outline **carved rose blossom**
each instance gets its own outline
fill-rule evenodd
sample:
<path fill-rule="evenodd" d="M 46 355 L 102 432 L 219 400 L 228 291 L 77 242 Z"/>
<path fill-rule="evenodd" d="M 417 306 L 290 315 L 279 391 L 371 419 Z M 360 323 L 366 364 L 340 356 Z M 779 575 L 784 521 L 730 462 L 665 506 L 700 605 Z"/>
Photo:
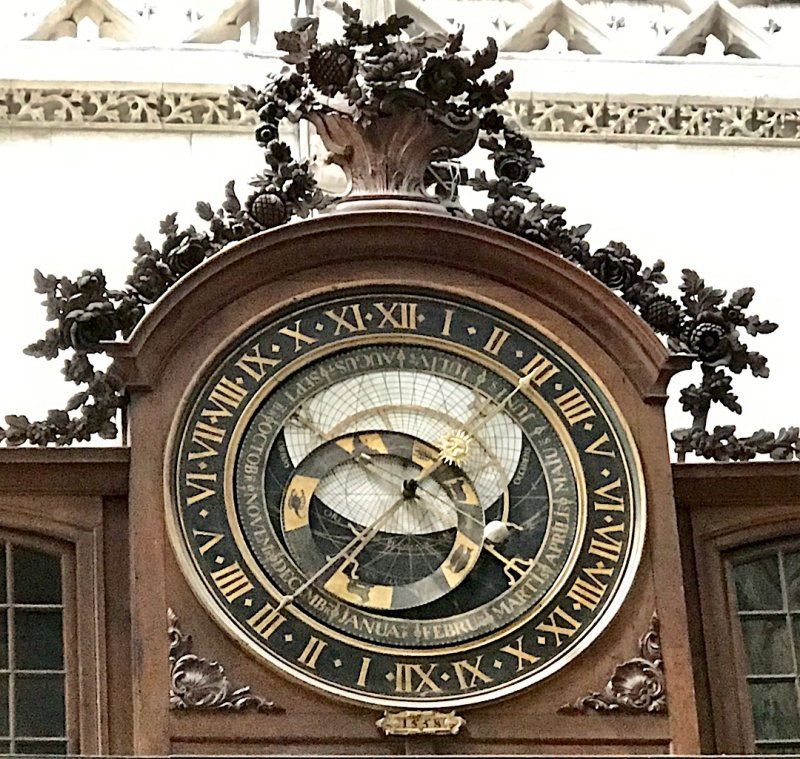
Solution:
<path fill-rule="evenodd" d="M 497 176 L 515 182 L 525 182 L 529 177 L 531 172 L 525 160 L 515 153 L 505 153 L 496 157 L 494 163 L 495 172 Z"/>
<path fill-rule="evenodd" d="M 434 101 L 444 101 L 457 96 L 465 92 L 468 84 L 465 72 L 465 63 L 459 58 L 438 58 L 434 57 L 427 60 L 423 71 L 417 83 L 418 89 Z"/>
<path fill-rule="evenodd" d="M 166 290 L 172 282 L 173 276 L 167 265 L 148 256 L 140 256 L 135 263 L 134 270 L 126 281 L 141 297 L 145 303 L 151 303 L 158 299 Z"/>
<path fill-rule="evenodd" d="M 205 258 L 207 250 L 207 245 L 202 238 L 185 235 L 179 241 L 176 246 L 169 251 L 166 257 L 167 264 L 174 275 L 178 277 L 183 276 L 201 263 Z"/>
<path fill-rule="evenodd" d="M 610 243 L 609 245 L 596 251 L 590 263 L 590 272 L 610 288 L 624 291 L 630 287 L 636 279 L 641 266 L 641 261 L 622 243 Z"/>
<path fill-rule="evenodd" d="M 487 212 L 488 218 L 499 228 L 511 232 L 517 232 L 521 228 L 525 210 L 523 205 L 516 201 L 499 199 L 491 203 L 487 208 Z"/>
<path fill-rule="evenodd" d="M 729 334 L 729 329 L 721 323 L 722 319 L 713 315 L 707 315 L 692 328 L 689 334 L 688 343 L 690 350 L 698 355 L 703 362 L 713 366 L 725 363 L 730 358 L 732 351 L 732 346 Z"/>
<path fill-rule="evenodd" d="M 113 303 L 107 302 L 98 302 L 88 304 L 85 309 L 74 309 L 65 316 L 62 326 L 62 335 L 66 344 L 70 347 L 77 350 L 87 350 L 95 347 L 102 341 L 115 339 L 117 331 L 115 317 L 115 308 Z"/>

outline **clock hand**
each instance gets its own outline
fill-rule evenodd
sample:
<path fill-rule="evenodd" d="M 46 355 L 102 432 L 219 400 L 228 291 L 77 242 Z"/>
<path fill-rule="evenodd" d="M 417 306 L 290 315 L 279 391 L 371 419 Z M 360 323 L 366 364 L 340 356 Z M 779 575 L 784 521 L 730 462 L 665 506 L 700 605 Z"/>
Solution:
<path fill-rule="evenodd" d="M 445 434 L 442 439 L 443 443 L 438 457 L 420 473 L 416 480 L 420 482 L 430 476 L 445 463 L 466 457 L 473 434 L 503 410 L 517 393 L 529 387 L 538 369 L 521 377 L 514 388 L 499 402 L 489 397 L 483 403 L 459 428 Z M 489 406 L 494 406 L 489 414 L 484 413 Z"/>
<path fill-rule="evenodd" d="M 403 478 L 373 461 L 365 454 L 361 455 L 366 457 L 365 466 L 376 473 L 381 472 L 380 478 L 385 482 L 390 482 L 390 477 L 393 485 L 400 483 L 406 486 L 406 483 L 417 482 L 416 488 L 408 488 L 409 491 L 413 489 L 417 496 L 423 494 L 438 504 L 451 508 L 468 520 L 482 527 L 484 523 L 461 509 L 452 501 L 447 500 L 423 487 L 419 487 L 419 479 L 411 480 Z"/>
<path fill-rule="evenodd" d="M 516 395 L 523 390 L 528 388 L 539 370 L 537 369 L 519 378 L 516 385 L 501 401 L 497 402 L 489 396 L 479 408 L 478 408 L 462 427 L 460 431 L 470 434 L 474 433 L 477 429 L 485 424 L 502 411 L 512 399 Z M 489 414 L 484 415 L 484 411 L 491 405 L 495 406 Z"/>
<path fill-rule="evenodd" d="M 380 528 L 407 499 L 403 497 L 398 499 L 382 514 L 369 525 L 359 532 L 338 552 L 326 562 L 291 594 L 282 598 L 278 605 L 277 610 L 279 611 L 291 603 L 304 591 L 340 561 L 345 558 L 345 563 L 351 562 L 380 530 Z M 350 553 L 353 549 L 358 549 L 351 555 Z"/>

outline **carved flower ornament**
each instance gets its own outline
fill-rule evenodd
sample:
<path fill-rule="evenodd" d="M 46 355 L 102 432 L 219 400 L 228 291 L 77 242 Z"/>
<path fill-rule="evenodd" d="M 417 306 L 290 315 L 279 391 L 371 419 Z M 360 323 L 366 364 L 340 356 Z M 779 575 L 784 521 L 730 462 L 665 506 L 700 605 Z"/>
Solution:
<path fill-rule="evenodd" d="M 559 711 L 566 713 L 576 713 L 622 711 L 634 713 L 665 713 L 667 709 L 667 698 L 660 642 L 660 621 L 654 613 L 648 630 L 639 642 L 640 655 L 617 666 L 613 675 L 602 691 L 591 693 L 561 707 Z"/>
<path fill-rule="evenodd" d="M 437 202 L 452 214 L 509 232 L 552 251 L 587 271 L 615 292 L 678 352 L 693 355 L 703 377 L 680 392 L 681 407 L 692 415 L 692 425 L 671 433 L 680 460 L 688 453 L 718 460 L 749 460 L 762 453 L 779 460 L 800 457 L 800 427 L 785 427 L 776 434 L 763 430 L 738 438 L 732 425 L 708 429 L 708 415 L 714 403 L 740 414 L 741 408 L 731 386 L 732 376 L 747 371 L 760 378 L 769 376 L 766 357 L 749 349 L 742 337 L 774 332 L 778 325 L 747 312 L 755 292 L 752 287 L 736 290 L 726 301 L 726 293 L 707 285 L 693 269 L 683 269 L 680 303 L 659 290 L 666 282 L 662 260 L 647 268 L 623 243 L 613 241 L 594 251 L 586 239 L 590 224 L 569 225 L 563 206 L 547 203 L 530 184 L 532 175 L 544 166 L 529 138 L 507 120 L 504 108 L 513 75 L 506 70 L 490 75 L 498 59 L 495 41 L 468 56 L 462 50 L 463 33 L 408 36 L 411 17 L 393 15 L 384 22 L 364 24 L 360 12 L 344 4 L 342 39 L 318 42 L 316 19 L 306 19 L 293 30 L 275 35 L 287 67 L 269 77 L 262 88 L 234 89 L 234 98 L 257 114 L 256 141 L 263 147 L 266 167 L 251 180 L 252 189 L 243 203 L 229 182 L 220 209 L 200 201 L 195 209 L 205 228 L 179 227 L 172 213 L 160 225 L 161 243 L 156 246 L 140 236 L 136 239 L 133 269 L 123 289 L 109 290 L 102 271 L 84 272 L 75 279 L 35 272 L 36 293 L 44 294 L 48 320 L 56 324 L 25 350 L 30 355 L 52 359 L 66 351 L 65 378 L 81 387 L 62 410 L 52 411 L 44 421 L 32 422 L 23 415 L 7 415 L 0 437 L 8 445 L 62 445 L 116 434 L 115 417 L 126 401 L 112 374 L 95 369 L 90 357 L 104 352 L 102 342 L 128 336 L 147 308 L 204 259 L 221 252 L 228 244 L 310 215 L 344 199 L 327 196 L 317 185 L 308 161 L 298 161 L 279 139 L 280 126 L 306 119 L 315 125 L 335 161 L 350 175 L 353 192 L 375 193 L 374 176 L 387 184 L 377 190 Z M 487 153 L 494 176 L 478 170 L 470 178 L 457 159 L 476 144 Z M 485 207 L 468 212 L 458 202 L 460 186 L 486 195 Z M 391 163 L 402 152 L 406 165 Z M 394 150 L 394 139 L 407 149 Z"/>
<path fill-rule="evenodd" d="M 228 678 L 223 667 L 220 663 L 202 658 L 192 653 L 192 638 L 181 630 L 177 617 L 172 609 L 168 609 L 167 619 L 168 623 L 170 676 L 170 708 L 176 710 L 251 710 L 264 713 L 283 713 L 284 709 L 273 702 L 253 694 L 248 686 L 235 687 Z"/>

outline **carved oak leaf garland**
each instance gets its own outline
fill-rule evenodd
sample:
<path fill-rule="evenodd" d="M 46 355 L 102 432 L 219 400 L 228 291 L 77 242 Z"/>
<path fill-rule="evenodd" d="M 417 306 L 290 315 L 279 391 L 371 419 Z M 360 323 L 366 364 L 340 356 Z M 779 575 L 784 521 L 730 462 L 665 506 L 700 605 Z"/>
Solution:
<path fill-rule="evenodd" d="M 220 210 L 200 201 L 195 210 L 208 229 L 178 228 L 175 214 L 168 215 L 159 227 L 164 239 L 159 248 L 140 236 L 136 240 L 134 266 L 123 290 L 109 290 L 102 270 L 84 271 L 76 280 L 35 272 L 36 291 L 46 296 L 47 319 L 56 323 L 25 353 L 50 359 L 72 351 L 61 372 L 81 389 L 60 409 L 50 411 L 46 419 L 32 422 L 24 415 L 7 415 L 0 436 L 8 446 L 63 444 L 117 436 L 116 417 L 127 401 L 113 370 L 98 371 L 89 356 L 105 353 L 104 342 L 127 337 L 152 303 L 201 262 L 236 241 L 318 211 L 339 200 L 320 191 L 308 163 L 294 160 L 289 146 L 279 141 L 279 129 L 284 122 L 313 121 L 324 139 L 333 132 L 353 135 L 349 148 L 331 137 L 333 155 L 358 187 L 350 154 L 361 156 L 364 151 L 352 149 L 353 141 L 375 146 L 400 122 L 409 130 L 409 113 L 414 117 L 429 159 L 421 160 L 409 150 L 393 151 L 413 159 L 412 173 L 396 170 L 404 183 L 388 189 L 430 199 L 427 188 L 451 214 L 483 223 L 543 246 L 590 273 L 625 300 L 654 331 L 665 336 L 672 351 L 692 355 L 702 370 L 702 379 L 680 392 L 681 407 L 692 415 L 692 426 L 671 433 L 680 461 L 689 453 L 721 461 L 745 461 L 764 454 L 778 461 L 800 457 L 800 427 L 783 427 L 777 434 L 763 430 L 738 438 L 734 425 L 708 427 L 709 412 L 714 403 L 741 414 L 741 407 L 732 389 L 732 376 L 746 370 L 758 377 L 768 377 L 767 359 L 741 342 L 743 332 L 751 336 L 773 332 L 778 325 L 746 312 L 754 296 L 753 288 L 738 289 L 726 300 L 726 292 L 708 286 L 695 271 L 684 268 L 680 302 L 658 290 L 666 281 L 662 260 L 647 268 L 623 243 L 613 241 L 593 252 L 585 238 L 591 225 L 569 226 L 564 207 L 547 203 L 527 182 L 544 163 L 534 154 L 531 141 L 510 124 L 503 113 L 513 75 L 505 70 L 489 77 L 498 57 L 494 39 L 470 57 L 462 54 L 463 33 L 409 36 L 405 32 L 413 19 L 393 15 L 384 22 L 364 24 L 359 12 L 344 4 L 344 37 L 337 42 L 317 42 L 317 19 L 304 19 L 293 31 L 277 33 L 276 40 L 288 66 L 258 90 L 248 87 L 231 91 L 236 102 L 257 114 L 256 140 L 265 150 L 266 168 L 250 182 L 254 190 L 242 205 L 230 181 Z M 476 140 L 488 154 L 495 177 L 478 170 L 472 178 L 454 157 L 464 154 Z M 487 194 L 488 205 L 469 214 L 457 200 L 462 185 Z M 433 149 L 428 137 L 443 140 Z"/>
<path fill-rule="evenodd" d="M 170 639 L 169 661 L 170 665 L 170 708 L 176 710 L 252 710 L 263 713 L 284 713 L 283 708 L 259 696 L 253 695 L 248 686 L 236 687 L 228 680 L 223 666 L 217 662 L 198 657 L 191 652 L 191 636 L 184 634 L 180 629 L 177 617 L 172 609 L 168 609 L 168 632 Z"/>
<path fill-rule="evenodd" d="M 660 640 L 660 624 L 657 614 L 653 613 L 648 631 L 639 641 L 640 655 L 617 666 L 613 675 L 603 690 L 579 698 L 574 702 L 560 707 L 559 712 L 566 713 L 577 713 L 622 711 L 630 713 L 667 713 L 667 699 Z"/>

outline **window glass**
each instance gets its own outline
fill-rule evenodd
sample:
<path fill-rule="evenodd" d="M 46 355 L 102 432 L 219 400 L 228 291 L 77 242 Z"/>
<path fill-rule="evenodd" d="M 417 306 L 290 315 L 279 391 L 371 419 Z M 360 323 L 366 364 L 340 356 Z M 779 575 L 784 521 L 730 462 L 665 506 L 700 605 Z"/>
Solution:
<path fill-rule="evenodd" d="M 16 753 L 21 754 L 52 755 L 67 754 L 67 745 L 66 741 L 56 741 L 50 740 L 34 741 L 16 740 Z"/>
<path fill-rule="evenodd" d="M 783 602 L 780 585 L 778 555 L 770 555 L 734 567 L 734 577 L 737 593 L 738 606 L 740 611 L 766 610 L 779 610 L 783 608 Z"/>
<path fill-rule="evenodd" d="M 6 541 L 0 541 L 0 676 L 0 754 L 64 754 L 67 750 L 65 716 L 65 684 L 63 633 L 62 578 L 60 557 Z"/>
<path fill-rule="evenodd" d="M 745 651 L 747 681 L 750 695 L 757 752 L 762 753 L 798 753 L 800 747 L 800 628 L 800 552 L 779 550 L 734 563 L 732 570 L 738 608 L 738 615 Z"/>
<path fill-rule="evenodd" d="M 14 578 L 14 603 L 19 604 L 61 604 L 61 580 L 60 557 L 16 546 L 12 550 Z"/>

